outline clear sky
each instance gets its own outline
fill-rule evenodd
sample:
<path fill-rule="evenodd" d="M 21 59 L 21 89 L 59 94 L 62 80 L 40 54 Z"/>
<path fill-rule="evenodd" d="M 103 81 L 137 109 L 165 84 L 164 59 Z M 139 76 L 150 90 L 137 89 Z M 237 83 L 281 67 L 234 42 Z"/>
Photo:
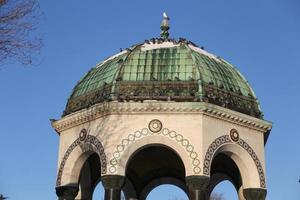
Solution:
<path fill-rule="evenodd" d="M 97 0 L 81 1 L 52 1 L 40 0 L 41 9 L 46 14 L 37 31 L 44 34 L 44 47 L 41 54 L 42 62 L 39 66 L 23 67 L 17 63 L 9 65 L 1 66 L 0 75 L 0 143 L 0 192 L 10 197 L 11 200 L 56 200 L 55 185 L 59 137 L 50 126 L 49 118 L 59 118 L 65 106 L 67 99 L 76 83 L 90 68 L 105 58 L 118 52 L 120 48 L 125 48 L 153 37 L 158 37 L 160 32 L 159 28 L 163 11 L 167 11 L 171 19 L 170 37 L 185 37 L 209 51 L 222 57 L 237 67 L 248 80 L 259 98 L 266 119 L 275 123 L 266 146 L 266 169 L 268 193 L 267 200 L 293 200 L 300 199 L 300 144 L 299 119 L 300 89 L 300 0 L 213 0 L 209 1 L 197 0 L 192 1 L 174 0 L 164 1 L 158 0 L 104 1 Z M 148 200 L 160 199 L 157 194 L 170 195 L 173 191 L 182 192 L 171 187 L 162 187 L 152 193 Z M 224 192 L 228 200 L 236 198 L 230 185 L 222 184 L 218 191 Z"/>

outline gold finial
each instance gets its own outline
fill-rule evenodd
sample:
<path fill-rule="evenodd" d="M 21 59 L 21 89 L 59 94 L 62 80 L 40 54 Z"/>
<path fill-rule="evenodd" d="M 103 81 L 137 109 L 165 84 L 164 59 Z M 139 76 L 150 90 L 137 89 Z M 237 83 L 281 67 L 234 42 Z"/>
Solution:
<path fill-rule="evenodd" d="M 167 39 L 169 37 L 169 33 L 168 30 L 170 29 L 169 25 L 169 21 L 170 19 L 167 15 L 165 11 L 163 14 L 163 19 L 161 25 L 161 27 L 160 27 L 162 31 L 161 30 L 161 34 L 160 34 L 162 38 Z"/>

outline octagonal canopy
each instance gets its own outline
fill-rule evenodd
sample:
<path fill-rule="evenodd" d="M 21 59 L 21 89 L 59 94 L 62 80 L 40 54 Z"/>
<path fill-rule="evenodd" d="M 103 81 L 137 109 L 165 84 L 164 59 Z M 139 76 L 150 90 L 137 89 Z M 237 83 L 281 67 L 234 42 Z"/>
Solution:
<path fill-rule="evenodd" d="M 101 181 L 105 189 L 104 199 L 120 199 L 122 189 L 126 199 L 137 199 L 144 200 L 153 188 L 162 184 L 173 184 L 183 189 L 191 200 L 208 199 L 214 187 L 223 180 L 230 180 L 235 187 L 240 199 L 264 200 L 266 196 L 264 145 L 272 127 L 271 123 L 261 119 L 262 115 L 255 95 L 248 83 L 238 70 L 221 58 L 210 53 L 186 39 L 169 39 L 169 17 L 164 13 L 161 25 L 161 38 L 146 40 L 104 60 L 89 71 L 75 86 L 66 106 L 62 119 L 51 121 L 54 128 L 60 136 L 59 163 L 56 192 L 59 199 L 91 199 L 95 186 Z"/>
<path fill-rule="evenodd" d="M 90 70 L 78 83 L 73 90 L 72 94 L 69 99 L 63 115 L 67 115 L 74 112 L 104 101 L 141 101 L 148 100 L 171 101 L 187 102 L 204 101 L 224 107 L 262 119 L 262 114 L 259 108 L 259 105 L 254 93 L 245 78 L 241 75 L 237 69 L 223 59 L 208 52 L 189 41 L 181 38 L 177 40 L 165 38 L 154 38 L 143 43 L 135 45 L 103 61 Z"/>

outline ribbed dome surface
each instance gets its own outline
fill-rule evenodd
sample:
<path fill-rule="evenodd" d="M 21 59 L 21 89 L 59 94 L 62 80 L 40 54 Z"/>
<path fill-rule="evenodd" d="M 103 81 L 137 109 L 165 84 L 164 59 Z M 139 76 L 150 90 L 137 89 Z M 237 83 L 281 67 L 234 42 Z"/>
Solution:
<path fill-rule="evenodd" d="M 73 90 L 72 94 L 69 99 L 64 114 L 66 115 L 101 102 L 117 100 L 118 101 L 136 101 L 153 100 L 166 101 L 199 102 L 203 101 L 224 107 L 256 117 L 260 118 L 262 117 L 257 100 L 250 86 L 238 70 L 224 60 L 199 48 L 193 43 L 184 39 L 177 41 L 170 39 L 159 39 L 146 40 L 143 44 L 136 45 L 117 54 L 105 60 L 89 71 L 78 83 Z"/>

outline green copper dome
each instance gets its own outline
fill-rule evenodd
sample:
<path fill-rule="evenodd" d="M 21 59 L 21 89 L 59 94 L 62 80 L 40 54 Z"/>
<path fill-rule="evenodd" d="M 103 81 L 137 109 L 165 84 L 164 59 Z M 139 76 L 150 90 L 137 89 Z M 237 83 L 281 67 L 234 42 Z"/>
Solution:
<path fill-rule="evenodd" d="M 72 94 L 69 99 L 63 115 L 67 115 L 71 113 L 91 106 L 98 103 L 106 101 L 137 101 L 142 102 L 146 100 L 171 101 L 186 102 L 206 102 L 225 107 L 246 114 L 259 118 L 262 118 L 258 102 L 254 93 L 248 83 L 238 70 L 224 60 L 199 48 L 193 43 L 184 39 L 175 40 L 158 38 L 149 40 L 125 50 L 105 60 L 90 70 L 78 83 L 73 90 Z"/>

